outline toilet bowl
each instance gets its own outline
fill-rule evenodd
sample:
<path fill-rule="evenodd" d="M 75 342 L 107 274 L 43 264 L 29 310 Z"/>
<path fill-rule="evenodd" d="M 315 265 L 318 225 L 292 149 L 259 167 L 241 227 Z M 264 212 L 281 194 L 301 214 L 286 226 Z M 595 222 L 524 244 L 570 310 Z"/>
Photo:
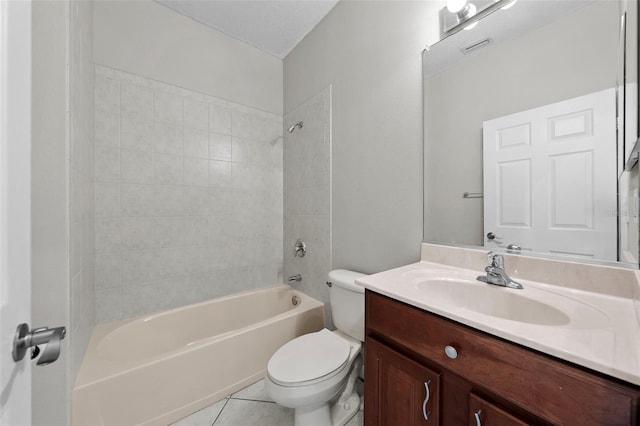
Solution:
<path fill-rule="evenodd" d="M 352 271 L 336 270 L 329 274 L 331 305 L 332 314 L 338 330 L 332 332 L 327 329 L 301 336 L 287 343 L 277 350 L 268 363 L 265 384 L 266 392 L 276 403 L 295 410 L 295 426 L 340 426 L 345 424 L 360 410 L 360 396 L 356 393 L 355 385 L 362 367 L 362 359 L 361 350 L 364 338 L 364 289 L 354 284 L 354 279 L 364 275 Z"/>

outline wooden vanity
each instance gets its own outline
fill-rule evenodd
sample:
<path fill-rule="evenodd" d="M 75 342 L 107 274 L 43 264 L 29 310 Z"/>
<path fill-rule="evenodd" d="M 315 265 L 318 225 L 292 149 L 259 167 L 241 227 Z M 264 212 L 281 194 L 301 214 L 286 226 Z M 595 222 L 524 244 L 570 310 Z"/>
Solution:
<path fill-rule="evenodd" d="M 366 295 L 365 388 L 365 426 L 456 425 L 580 425 L 640 425 L 640 387 L 630 384 L 521 346 L 368 290 Z"/>

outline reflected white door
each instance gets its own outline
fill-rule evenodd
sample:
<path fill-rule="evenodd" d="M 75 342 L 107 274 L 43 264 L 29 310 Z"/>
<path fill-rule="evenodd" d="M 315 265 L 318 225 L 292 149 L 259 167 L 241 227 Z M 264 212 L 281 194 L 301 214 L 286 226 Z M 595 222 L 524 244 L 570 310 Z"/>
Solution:
<path fill-rule="evenodd" d="M 492 231 L 497 237 L 493 240 L 485 239 L 485 246 L 492 247 L 516 244 L 526 250 L 608 260 L 617 260 L 617 234 L 615 92 L 614 88 L 487 121 L 483 125 L 484 205 L 484 220 L 485 234 Z"/>
<path fill-rule="evenodd" d="M 14 1 L 0 1 L 0 352 L 0 425 L 29 425 L 31 421 L 31 366 L 28 358 L 18 363 L 14 362 L 11 355 L 13 338 L 18 324 L 30 321 L 30 158 L 31 36 L 31 2 L 26 0 Z"/>

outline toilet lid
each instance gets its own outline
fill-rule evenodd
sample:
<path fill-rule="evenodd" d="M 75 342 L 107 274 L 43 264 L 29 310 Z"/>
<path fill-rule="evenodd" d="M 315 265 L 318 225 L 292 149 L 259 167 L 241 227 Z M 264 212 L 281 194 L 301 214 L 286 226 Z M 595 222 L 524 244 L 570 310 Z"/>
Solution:
<path fill-rule="evenodd" d="M 299 383 L 317 379 L 330 374 L 341 367 L 347 362 L 350 352 L 351 345 L 348 341 L 324 328 L 319 332 L 307 334 L 296 338 L 283 345 L 270 359 L 267 369 L 270 376 L 274 381 L 282 383 Z"/>

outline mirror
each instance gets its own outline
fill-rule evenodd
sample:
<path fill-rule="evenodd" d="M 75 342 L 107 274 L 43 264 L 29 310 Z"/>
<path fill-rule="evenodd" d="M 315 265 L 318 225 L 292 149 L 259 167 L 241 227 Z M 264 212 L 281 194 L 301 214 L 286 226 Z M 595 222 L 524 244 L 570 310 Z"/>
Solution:
<path fill-rule="evenodd" d="M 567 1 L 521 0 L 507 10 L 496 9 L 479 21 L 476 27 L 468 31 L 459 31 L 427 48 L 423 54 L 424 96 L 424 241 L 453 245 L 480 246 L 493 250 L 510 249 L 521 254 L 537 254 L 577 261 L 614 261 L 638 267 L 638 195 L 639 181 L 637 159 L 638 122 L 637 53 L 637 1 Z"/>

